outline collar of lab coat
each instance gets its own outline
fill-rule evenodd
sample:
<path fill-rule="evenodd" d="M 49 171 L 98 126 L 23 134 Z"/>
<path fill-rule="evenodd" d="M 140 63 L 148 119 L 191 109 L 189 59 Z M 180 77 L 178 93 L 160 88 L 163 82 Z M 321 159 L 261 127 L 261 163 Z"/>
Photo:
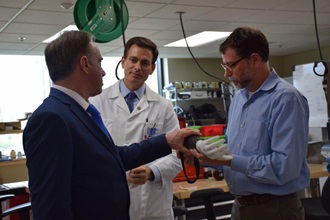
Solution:
<path fill-rule="evenodd" d="M 120 90 L 120 81 L 117 81 L 114 85 L 110 87 L 108 95 L 108 98 L 112 99 L 117 98 L 118 98 L 121 93 Z M 156 101 L 158 100 L 157 97 L 159 95 L 152 90 L 146 84 L 146 89 L 145 94 L 144 96 L 147 101 Z"/>
<path fill-rule="evenodd" d="M 136 95 L 138 99 L 138 100 L 142 100 L 141 99 L 145 93 L 146 86 L 145 82 L 141 87 L 136 90 L 134 90 L 134 92 Z M 120 90 L 123 96 L 125 97 L 132 91 L 128 89 L 123 81 L 124 80 L 120 80 L 119 86 L 120 88 Z"/>

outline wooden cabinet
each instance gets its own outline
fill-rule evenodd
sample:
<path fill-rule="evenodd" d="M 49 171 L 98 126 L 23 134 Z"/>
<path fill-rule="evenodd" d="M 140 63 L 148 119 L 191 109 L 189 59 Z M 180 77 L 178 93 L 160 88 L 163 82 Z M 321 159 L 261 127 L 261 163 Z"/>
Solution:
<path fill-rule="evenodd" d="M 7 134 L 22 133 L 23 131 L 21 129 L 21 122 L 0 122 L 0 135 L 3 134 Z"/>
<path fill-rule="evenodd" d="M 10 182 L 23 181 L 28 179 L 28 177 L 25 158 L 20 158 L 16 159 L 10 160 L 5 159 L 1 160 L 0 165 L 0 184 L 6 183 Z M 0 122 L 0 135 L 20 134 L 24 131 L 21 128 L 21 122 Z"/>

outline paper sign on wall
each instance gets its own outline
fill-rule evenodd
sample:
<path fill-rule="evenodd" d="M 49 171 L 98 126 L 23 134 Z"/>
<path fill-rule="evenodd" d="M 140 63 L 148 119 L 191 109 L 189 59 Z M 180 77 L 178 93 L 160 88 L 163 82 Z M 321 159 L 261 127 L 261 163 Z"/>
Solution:
<path fill-rule="evenodd" d="M 313 72 L 314 63 L 309 63 L 307 64 L 299 65 L 295 66 L 293 73 L 293 84 L 298 90 L 304 94 L 308 101 L 310 113 L 309 122 L 309 127 L 326 127 L 326 123 L 328 122 L 327 104 L 325 94 L 323 87 L 323 76 L 318 76 Z M 324 65 L 319 65 L 314 70 L 319 74 L 324 74 Z"/>

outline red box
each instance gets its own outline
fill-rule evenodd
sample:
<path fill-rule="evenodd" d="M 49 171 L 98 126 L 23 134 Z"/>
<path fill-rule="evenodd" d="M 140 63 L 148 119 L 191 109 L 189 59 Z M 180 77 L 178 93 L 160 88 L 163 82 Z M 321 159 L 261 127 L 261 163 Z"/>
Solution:
<path fill-rule="evenodd" d="M 206 137 L 211 136 L 222 135 L 224 134 L 224 130 L 223 132 L 225 125 L 223 124 L 213 124 L 215 125 L 206 126 L 202 126 L 200 127 L 200 131 L 202 134 L 202 136 Z"/>

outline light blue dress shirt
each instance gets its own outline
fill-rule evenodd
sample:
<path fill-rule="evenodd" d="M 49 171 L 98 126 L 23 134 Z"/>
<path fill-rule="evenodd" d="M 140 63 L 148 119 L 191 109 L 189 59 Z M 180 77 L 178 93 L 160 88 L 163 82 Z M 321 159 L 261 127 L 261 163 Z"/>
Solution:
<path fill-rule="evenodd" d="M 139 101 L 145 93 L 146 87 L 146 86 L 144 83 L 140 88 L 134 91 L 137 97 L 133 100 L 134 108 L 135 108 Z M 127 99 L 126 95 L 127 96 L 129 92 L 131 92 L 126 86 L 123 81 L 122 79 L 120 82 L 120 90 L 124 98 L 127 103 Z"/>
<path fill-rule="evenodd" d="M 237 91 L 232 101 L 229 112 L 229 120 L 226 131 L 229 147 L 233 156 L 231 167 L 224 167 L 224 175 L 231 193 L 237 195 L 263 194 L 266 193 L 277 195 L 283 195 L 293 193 L 308 187 L 310 182 L 309 173 L 306 157 L 308 143 L 309 117 L 309 109 L 307 99 L 294 87 L 278 76 L 273 69 L 269 76 L 259 89 L 248 100 L 248 92 L 245 88 Z"/>

